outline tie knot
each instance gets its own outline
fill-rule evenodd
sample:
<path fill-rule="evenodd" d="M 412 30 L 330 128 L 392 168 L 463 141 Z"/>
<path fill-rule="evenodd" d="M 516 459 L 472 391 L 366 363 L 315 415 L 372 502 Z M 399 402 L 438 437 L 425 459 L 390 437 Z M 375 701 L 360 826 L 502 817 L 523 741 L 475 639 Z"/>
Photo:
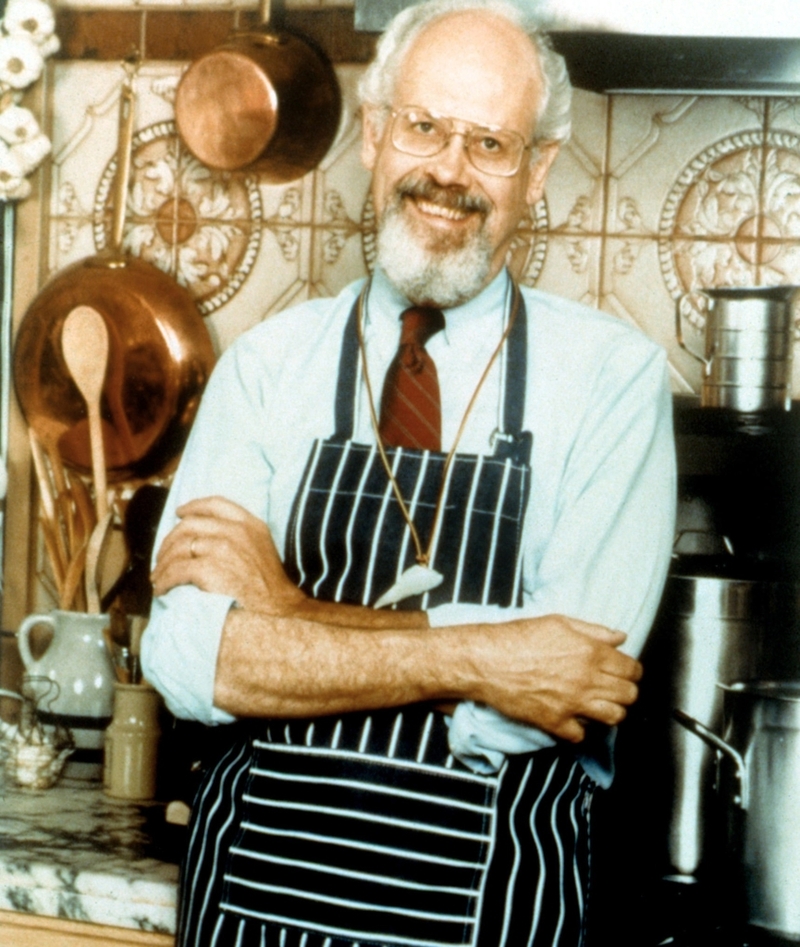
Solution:
<path fill-rule="evenodd" d="M 415 345 L 424 346 L 431 337 L 444 328 L 445 324 L 444 316 L 441 310 L 430 307 L 410 307 L 401 314 L 402 325 L 400 345 Z"/>

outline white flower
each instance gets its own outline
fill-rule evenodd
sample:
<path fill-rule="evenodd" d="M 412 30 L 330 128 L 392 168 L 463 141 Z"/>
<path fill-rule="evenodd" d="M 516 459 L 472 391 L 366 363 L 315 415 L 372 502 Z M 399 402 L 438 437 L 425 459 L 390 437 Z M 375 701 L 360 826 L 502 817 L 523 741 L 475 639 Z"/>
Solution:
<path fill-rule="evenodd" d="M 46 58 L 58 52 L 61 47 L 60 41 L 57 35 L 53 34 L 38 44 L 39 51 L 42 57 Z"/>
<path fill-rule="evenodd" d="M 0 81 L 16 89 L 25 88 L 40 77 L 44 65 L 44 61 L 38 48 L 32 40 L 25 36 L 0 37 Z"/>
<path fill-rule="evenodd" d="M 33 139 L 39 135 L 40 131 L 38 123 L 32 112 L 26 108 L 15 105 L 9 105 L 0 115 L 0 139 L 10 145 L 15 144 Z"/>
<path fill-rule="evenodd" d="M 27 35 L 38 47 L 54 35 L 55 21 L 53 12 L 49 4 L 43 0 L 9 0 L 3 19 L 3 25 L 5 32 L 11 36 Z"/>
<path fill-rule="evenodd" d="M 25 175 L 31 173 L 42 161 L 51 150 L 50 140 L 42 133 L 30 139 L 11 146 L 12 155 L 17 159 Z"/>
<path fill-rule="evenodd" d="M 18 159 L 5 144 L 0 143 L 0 200 L 17 199 L 25 198 L 30 194 L 31 186 L 25 178 L 23 169 Z"/>

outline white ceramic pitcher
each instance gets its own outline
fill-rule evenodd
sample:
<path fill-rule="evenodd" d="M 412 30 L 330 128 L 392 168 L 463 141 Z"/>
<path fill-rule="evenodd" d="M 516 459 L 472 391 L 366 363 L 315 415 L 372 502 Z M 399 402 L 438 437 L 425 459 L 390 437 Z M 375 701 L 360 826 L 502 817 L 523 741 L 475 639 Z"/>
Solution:
<path fill-rule="evenodd" d="M 42 723 L 54 722 L 55 716 L 72 731 L 77 749 L 83 748 L 102 750 L 105 730 L 112 716 L 115 675 L 112 658 L 106 645 L 103 632 L 110 622 L 109 615 L 58 610 L 49 613 L 31 615 L 24 619 L 17 632 L 19 651 L 25 669 L 28 690 L 38 698 L 37 712 Z M 52 639 L 38 659 L 34 658 L 30 645 L 30 634 L 34 627 L 43 625 L 52 628 Z M 37 683 L 36 678 L 48 679 L 56 684 L 56 688 L 49 687 L 46 680 Z"/>

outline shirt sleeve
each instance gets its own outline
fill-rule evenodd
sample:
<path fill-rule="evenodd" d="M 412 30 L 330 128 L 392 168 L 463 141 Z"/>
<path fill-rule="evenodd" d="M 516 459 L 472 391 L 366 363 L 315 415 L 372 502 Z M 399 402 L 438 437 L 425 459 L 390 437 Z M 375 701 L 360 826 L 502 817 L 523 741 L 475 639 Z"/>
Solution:
<path fill-rule="evenodd" d="M 579 423 L 556 492 L 556 508 L 549 534 L 534 536 L 538 514 L 527 511 L 524 542 L 524 599 L 520 608 L 506 609 L 464 605 L 444 605 L 428 611 L 431 626 L 472 622 L 497 622 L 515 618 L 560 614 L 601 624 L 628 634 L 620 650 L 639 656 L 658 608 L 669 563 L 674 534 L 676 476 L 671 394 L 667 382 L 665 353 L 651 348 L 649 358 L 635 360 L 623 344 L 610 353 L 595 382 L 593 395 Z M 545 733 L 509 720 L 490 708 L 477 708 L 468 702 L 457 708 L 451 721 L 450 744 L 454 755 L 473 768 L 496 770 L 506 752 L 529 752 L 555 742 Z"/>
<path fill-rule="evenodd" d="M 248 433 L 264 429 L 260 386 L 249 380 L 257 374 L 247 370 L 247 353 L 231 348 L 221 358 L 208 385 L 167 500 L 155 542 L 154 551 L 177 522 L 176 509 L 190 499 L 215 495 L 225 496 L 266 521 L 271 471 L 261 444 Z M 214 706 L 213 699 L 216 664 L 223 627 L 233 601 L 232 597 L 204 592 L 192 586 L 181 586 L 154 600 L 148 625 L 142 641 L 142 668 L 147 679 L 162 694 L 170 711 L 180 718 L 211 724 L 232 722 L 234 718 Z"/>

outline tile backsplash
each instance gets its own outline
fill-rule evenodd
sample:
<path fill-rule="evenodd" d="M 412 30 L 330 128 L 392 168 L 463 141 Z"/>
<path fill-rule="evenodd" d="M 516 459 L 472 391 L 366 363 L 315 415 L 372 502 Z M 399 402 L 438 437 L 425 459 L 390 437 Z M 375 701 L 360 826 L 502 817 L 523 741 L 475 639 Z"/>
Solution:
<path fill-rule="evenodd" d="M 255 3 L 140 0 L 65 2 L 57 4 L 63 49 L 40 91 L 44 127 L 53 142 L 52 154 L 40 173 L 39 197 L 29 198 L 17 240 L 36 222 L 37 239 L 18 249 L 18 268 L 28 276 L 16 281 L 15 320 L 48 276 L 109 243 L 118 130 L 118 102 L 124 74 L 121 60 L 135 43 L 145 54 L 135 81 L 135 118 L 131 180 L 127 195 L 124 246 L 170 273 L 193 292 L 219 353 L 250 326 L 299 300 L 335 293 L 373 265 L 374 221 L 369 198 L 369 179 L 360 162 L 360 137 L 355 88 L 375 38 L 352 33 L 352 12 L 326 0 L 289 2 L 294 16 L 334 38 L 327 42 L 342 89 L 345 108 L 336 140 L 317 170 L 282 186 L 267 185 L 255 172 L 223 173 L 204 168 L 181 144 L 174 122 L 174 90 L 189 61 L 236 27 L 259 21 Z M 698 391 L 701 363 L 679 347 L 675 330 L 676 301 L 688 290 L 721 285 L 800 284 L 800 99 L 672 95 L 605 95 L 576 91 L 573 136 L 553 165 L 544 196 L 521 226 L 510 255 L 510 266 L 524 283 L 593 305 L 637 326 L 667 348 L 674 391 Z M 17 419 L 16 449 L 12 443 L 11 492 L 20 498 L 30 496 L 25 434 Z M 26 612 L 27 557 L 16 580 L 6 567 L 5 621 Z M 702 344 L 702 316 L 690 310 L 685 334 L 696 351 Z M 20 512 L 12 525 L 22 546 L 31 546 L 32 531 Z M 800 393 L 800 359 L 795 363 L 794 390 Z M 341 42 L 337 24 L 350 23 Z"/>

